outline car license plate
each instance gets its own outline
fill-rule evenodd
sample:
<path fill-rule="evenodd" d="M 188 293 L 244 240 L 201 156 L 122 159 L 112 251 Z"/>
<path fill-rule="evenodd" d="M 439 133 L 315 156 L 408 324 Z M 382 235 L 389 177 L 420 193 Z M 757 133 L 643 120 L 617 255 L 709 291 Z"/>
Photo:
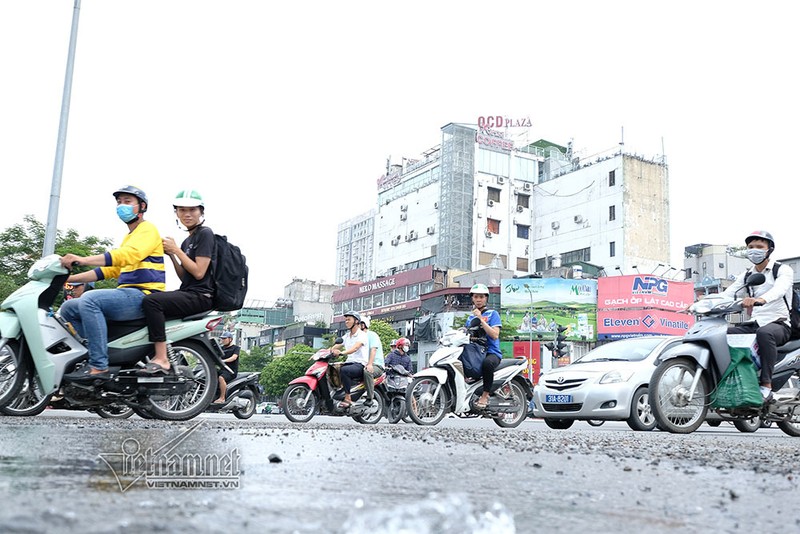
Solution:
<path fill-rule="evenodd" d="M 547 394 L 546 397 L 545 402 L 550 403 L 571 403 L 573 399 L 572 400 L 572 395 L 560 394 Z"/>

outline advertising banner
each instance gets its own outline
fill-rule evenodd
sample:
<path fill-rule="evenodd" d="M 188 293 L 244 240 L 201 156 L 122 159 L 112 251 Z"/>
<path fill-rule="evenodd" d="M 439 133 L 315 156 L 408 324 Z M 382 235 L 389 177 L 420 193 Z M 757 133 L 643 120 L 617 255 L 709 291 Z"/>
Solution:
<path fill-rule="evenodd" d="M 688 329 L 694 322 L 694 317 L 688 314 L 654 309 L 633 309 L 631 310 L 598 310 L 597 320 L 598 330 L 598 339 L 619 339 L 647 335 L 684 335 Z"/>
<path fill-rule="evenodd" d="M 597 329 L 598 339 L 615 339 L 646 335 L 683 335 L 694 322 L 694 316 L 675 312 L 683 311 L 694 302 L 694 288 L 692 282 L 680 282 L 652 275 L 643 274 L 598 278 L 598 304 Z"/>
<path fill-rule="evenodd" d="M 594 341 L 596 337 L 597 280 L 582 280 L 555 278 L 538 278 L 534 279 L 501 279 L 501 317 L 503 325 L 501 332 L 501 340 L 520 341 L 527 339 L 546 340 L 553 339 L 557 326 L 565 326 L 567 339 L 573 341 Z"/>
<path fill-rule="evenodd" d="M 651 275 L 622 275 L 624 276 L 604 277 L 598 279 L 598 292 L 597 309 L 645 308 L 655 308 L 663 310 L 676 311 L 684 310 L 694 302 L 694 287 L 692 282 L 679 282 Z"/>

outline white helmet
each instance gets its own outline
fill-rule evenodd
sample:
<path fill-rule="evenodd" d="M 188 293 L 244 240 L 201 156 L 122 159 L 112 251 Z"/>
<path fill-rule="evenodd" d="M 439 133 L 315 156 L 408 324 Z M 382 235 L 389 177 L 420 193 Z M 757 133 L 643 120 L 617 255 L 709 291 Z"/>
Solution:
<path fill-rule="evenodd" d="M 474 294 L 484 294 L 488 296 L 490 292 L 488 288 L 485 284 L 478 283 L 473 285 L 469 293 L 470 297 Z"/>

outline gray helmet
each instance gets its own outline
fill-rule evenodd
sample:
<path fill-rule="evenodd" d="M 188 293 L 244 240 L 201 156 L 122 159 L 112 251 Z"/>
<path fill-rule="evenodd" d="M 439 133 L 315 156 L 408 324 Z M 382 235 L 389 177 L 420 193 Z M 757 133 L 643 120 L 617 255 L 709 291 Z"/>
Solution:
<path fill-rule="evenodd" d="M 769 232 L 762 230 L 757 230 L 750 233 L 745 239 L 745 244 L 749 244 L 752 240 L 757 239 L 768 241 L 770 250 L 774 249 L 775 245 L 774 240 L 772 236 Z"/>
<path fill-rule="evenodd" d="M 360 324 L 362 321 L 361 317 L 359 313 L 354 311 L 347 311 L 342 315 L 345 317 L 350 316 L 354 318 L 356 322 Z"/>
<path fill-rule="evenodd" d="M 126 185 L 114 191 L 113 195 L 116 199 L 120 194 L 129 194 L 134 196 L 138 198 L 142 202 L 149 205 L 146 193 L 138 187 L 130 185 Z"/>

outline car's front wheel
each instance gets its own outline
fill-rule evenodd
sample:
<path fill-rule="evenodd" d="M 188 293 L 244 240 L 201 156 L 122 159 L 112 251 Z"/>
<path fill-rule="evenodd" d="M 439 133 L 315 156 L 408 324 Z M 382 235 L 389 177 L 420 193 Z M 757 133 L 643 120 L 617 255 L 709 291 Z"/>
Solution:
<path fill-rule="evenodd" d="M 656 420 L 653 414 L 649 401 L 648 389 L 643 387 L 638 389 L 634 394 L 631 403 L 630 417 L 625 421 L 631 429 L 637 431 L 650 431 L 654 429 L 656 425 Z"/>

